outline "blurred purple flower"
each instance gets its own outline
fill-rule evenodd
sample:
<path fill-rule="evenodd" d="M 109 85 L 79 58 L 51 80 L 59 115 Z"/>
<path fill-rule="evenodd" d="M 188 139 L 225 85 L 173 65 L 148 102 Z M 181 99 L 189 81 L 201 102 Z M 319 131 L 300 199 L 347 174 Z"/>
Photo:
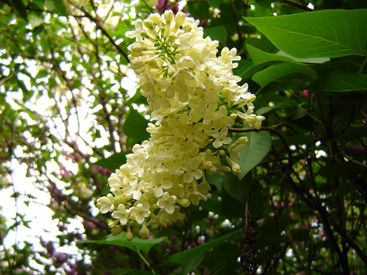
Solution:
<path fill-rule="evenodd" d="M 67 170 L 65 166 L 61 163 L 60 164 L 60 173 L 61 177 L 66 178 L 70 177 L 71 175 L 71 171 Z"/>
<path fill-rule="evenodd" d="M 83 223 L 86 227 L 88 227 L 92 229 L 96 229 L 98 228 L 97 224 L 91 221 L 85 220 L 84 218 Z"/>
<path fill-rule="evenodd" d="M 204 239 L 200 237 L 199 237 L 197 241 L 198 246 L 199 245 L 201 245 L 205 244 L 205 239 Z"/>
<path fill-rule="evenodd" d="M 73 163 L 77 162 L 79 160 L 83 159 L 83 157 L 80 153 L 76 152 L 75 155 L 64 151 L 63 150 L 62 154 L 65 158 L 65 160 L 70 160 L 68 159 L 72 160 Z"/>
<path fill-rule="evenodd" d="M 57 268 L 61 267 L 68 259 L 68 257 L 65 253 L 57 252 L 52 255 L 52 257 L 54 266 Z"/>
<path fill-rule="evenodd" d="M 177 14 L 179 10 L 178 7 L 178 6 L 175 2 L 172 7 L 172 3 L 169 2 L 171 1 L 165 0 L 158 0 L 156 5 L 156 9 L 161 13 L 162 13 L 166 10 L 173 10 L 171 11 L 175 14 Z M 182 12 L 186 12 L 184 11 L 182 10 Z"/>
<path fill-rule="evenodd" d="M 67 228 L 65 224 L 58 223 L 60 224 L 57 225 L 60 232 L 62 232 L 66 230 L 67 230 Z"/>
<path fill-rule="evenodd" d="M 102 175 L 106 175 L 110 176 L 112 172 L 107 169 L 104 168 L 99 166 L 96 166 L 97 173 L 98 172 L 102 174 Z"/>
<path fill-rule="evenodd" d="M 75 158 L 78 160 L 80 160 L 84 158 L 77 152 L 75 154 Z"/>
<path fill-rule="evenodd" d="M 46 242 L 41 236 L 40 239 L 40 243 L 42 247 L 46 248 L 47 253 L 48 257 L 52 257 L 52 256 L 55 251 L 54 247 L 52 242 L 48 241 L 46 244 Z"/>
<path fill-rule="evenodd" d="M 346 155 L 353 156 L 357 156 L 362 155 L 366 153 L 366 148 L 360 145 L 345 145 L 342 150 Z"/>
<path fill-rule="evenodd" d="M 303 90 L 302 93 L 302 97 L 304 98 L 308 98 L 310 94 L 310 91 L 308 90 Z"/>
<path fill-rule="evenodd" d="M 46 243 L 47 244 L 45 240 L 44 241 L 41 235 L 40 238 L 40 243 L 42 247 L 46 247 Z"/>
<path fill-rule="evenodd" d="M 73 263 L 69 260 L 66 261 L 68 262 L 66 262 L 70 269 L 67 269 L 65 266 L 63 269 L 65 273 L 65 274 L 70 275 L 76 275 L 78 274 L 77 269 L 77 265 Z"/>

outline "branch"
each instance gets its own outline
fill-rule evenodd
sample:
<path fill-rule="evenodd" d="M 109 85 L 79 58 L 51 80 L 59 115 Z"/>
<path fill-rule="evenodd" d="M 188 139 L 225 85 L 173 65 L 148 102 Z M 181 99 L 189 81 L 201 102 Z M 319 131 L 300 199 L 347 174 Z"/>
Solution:
<path fill-rule="evenodd" d="M 305 5 L 304 5 L 301 3 L 291 0 L 282 0 L 278 2 L 282 2 L 288 4 L 289 4 L 302 9 L 308 11 L 314 11 L 314 10 Z"/>
<path fill-rule="evenodd" d="M 61 196 L 60 200 L 57 202 L 61 205 L 70 213 L 76 216 L 78 216 L 99 226 L 107 230 L 110 230 L 107 223 L 101 220 L 97 219 L 90 215 L 90 213 L 83 208 L 82 208 L 77 204 L 64 195 L 60 192 L 59 196 Z M 48 181 L 57 193 L 59 190 L 56 186 L 55 182 L 49 177 L 45 171 L 40 171 L 48 180 Z M 79 212 L 82 211 L 84 212 Z"/>
<path fill-rule="evenodd" d="M 256 252 L 251 245 L 256 242 L 256 233 L 257 225 L 256 220 L 253 219 L 248 208 L 248 199 L 246 203 L 245 216 L 243 236 L 243 244 L 241 256 L 241 267 L 242 271 L 246 272 L 246 274 L 255 274 L 258 267 L 256 263 Z"/>
<path fill-rule="evenodd" d="M 13 77 L 18 73 L 26 69 L 24 68 L 21 69 L 13 72 L 11 74 L 6 77 L 4 77 L 4 78 L 0 80 L 0 86 L 2 86 L 5 82 Z"/>
<path fill-rule="evenodd" d="M 100 20 L 94 17 L 83 8 L 81 10 L 83 11 L 86 16 L 87 17 L 96 24 L 98 30 L 99 28 L 101 31 L 109 40 L 117 50 L 119 53 L 123 55 L 128 62 L 129 62 L 129 59 L 127 54 L 116 44 L 114 40 L 110 35 L 104 28 L 102 22 L 101 24 Z"/>
<path fill-rule="evenodd" d="M 9 271 L 9 275 L 12 275 L 13 274 L 12 267 L 13 269 L 13 265 L 10 258 L 7 250 L 3 241 L 2 230 L 0 230 L 0 239 L 1 245 L 2 245 L 4 249 L 4 253 L 6 260 L 8 264 Z M 1 267 L 3 270 L 2 264 Z"/>
<path fill-rule="evenodd" d="M 238 21 L 236 13 L 232 0 L 229 0 L 229 1 L 231 8 L 232 14 L 235 22 L 236 28 L 238 35 L 241 46 L 243 45 L 243 39 L 239 23 L 238 22 Z"/>

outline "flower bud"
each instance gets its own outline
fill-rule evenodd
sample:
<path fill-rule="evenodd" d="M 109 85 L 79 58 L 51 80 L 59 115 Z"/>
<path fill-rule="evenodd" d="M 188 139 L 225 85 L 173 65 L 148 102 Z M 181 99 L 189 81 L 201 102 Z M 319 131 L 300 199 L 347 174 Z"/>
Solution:
<path fill-rule="evenodd" d="M 149 21 L 150 20 L 160 28 L 161 28 L 162 22 L 162 20 L 160 16 L 156 13 L 155 14 L 151 14 L 149 17 Z"/>
<path fill-rule="evenodd" d="M 178 202 L 181 206 L 185 207 L 188 207 L 190 205 L 190 201 L 184 198 L 184 199 L 177 200 L 177 204 Z"/>
<path fill-rule="evenodd" d="M 181 12 L 179 12 L 178 14 L 177 12 L 175 19 L 175 23 L 178 27 L 182 26 L 182 25 L 184 22 L 186 18 L 186 14 Z"/>
<path fill-rule="evenodd" d="M 238 163 L 237 163 L 227 156 L 225 156 L 225 158 L 227 162 L 230 166 L 233 174 L 236 175 L 240 174 L 241 173 L 241 169 Z"/>
<path fill-rule="evenodd" d="M 149 231 L 146 225 L 146 222 L 144 222 L 142 226 L 142 227 L 139 232 L 139 236 L 144 239 L 148 238 L 149 234 Z"/>
<path fill-rule="evenodd" d="M 248 142 L 248 138 L 244 136 L 241 137 L 235 142 L 239 144 L 244 144 Z"/>
<path fill-rule="evenodd" d="M 168 25 L 168 22 L 171 22 L 174 18 L 174 16 L 172 10 L 167 10 L 166 12 L 165 10 L 164 17 Z"/>
<path fill-rule="evenodd" d="M 110 222 L 109 221 L 108 225 L 111 229 L 112 228 L 116 226 L 119 222 L 119 220 L 114 220 Z"/>
<path fill-rule="evenodd" d="M 132 234 L 130 226 L 128 226 L 127 229 L 126 235 L 125 235 L 127 240 L 130 241 L 133 239 L 133 234 Z"/>
<path fill-rule="evenodd" d="M 218 152 L 220 156 L 222 156 L 226 155 L 226 152 L 223 150 L 221 150 Z"/>
<path fill-rule="evenodd" d="M 152 21 L 146 20 L 145 20 L 143 24 L 144 24 L 145 27 L 149 30 L 154 32 L 154 26 Z"/>
<path fill-rule="evenodd" d="M 113 235 L 114 236 L 115 236 L 121 233 L 122 231 L 122 227 L 123 226 L 119 225 L 114 227 L 111 229 L 111 231 Z"/>
<path fill-rule="evenodd" d="M 237 119 L 237 114 L 233 113 L 230 115 L 230 118 L 235 119 L 233 120 Z"/>

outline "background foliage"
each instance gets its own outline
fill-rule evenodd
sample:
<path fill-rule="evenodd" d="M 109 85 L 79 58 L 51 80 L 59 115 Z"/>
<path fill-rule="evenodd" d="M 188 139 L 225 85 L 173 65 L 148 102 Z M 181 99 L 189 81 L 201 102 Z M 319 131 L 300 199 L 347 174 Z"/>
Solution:
<path fill-rule="evenodd" d="M 267 117 L 259 132 L 252 129 L 232 134 L 248 136 L 250 143 L 241 153 L 241 175 L 210 176 L 213 198 L 197 207 L 189 207 L 184 221 L 168 228 L 154 231 L 151 239 L 126 241 L 123 233 L 117 236 L 109 235 L 108 216 L 99 214 L 94 205 L 97 198 L 107 193 L 107 176 L 122 164 L 132 145 L 149 137 L 145 130 L 147 123 L 146 101 L 139 93 L 128 65 L 127 47 L 131 42 L 124 33 L 132 28 L 132 20 L 169 9 L 177 10 L 179 3 L 166 1 L 52 0 L 2 0 L 0 4 L 0 149 L 2 194 L 10 190 L 15 202 L 30 205 L 38 201 L 35 188 L 49 195 L 53 218 L 58 221 L 59 236 L 51 240 L 39 239 L 43 249 L 36 249 L 34 243 L 16 242 L 9 247 L 5 243 L 7 235 L 30 223 L 18 210 L 13 217 L 1 215 L 1 274 L 57 273 L 66 274 L 203 274 L 237 274 L 241 272 L 268 274 L 365 274 L 367 270 L 366 198 L 367 132 L 366 124 L 367 56 L 367 5 L 365 1 L 349 0 L 295 0 L 281 1 L 261 0 L 187 1 L 179 4 L 187 13 L 199 20 L 207 35 L 219 41 L 221 47 L 236 47 L 242 57 L 236 72 L 257 96 L 256 113 Z M 30 183 L 15 182 L 13 172 L 18 165 L 26 168 Z M 64 246 L 78 247 L 78 255 L 63 253 L 57 250 Z M 69 226 L 75 219 L 84 225 L 78 230 L 70 230 Z M 20 193 L 15 187 L 29 183 L 28 192 Z"/>

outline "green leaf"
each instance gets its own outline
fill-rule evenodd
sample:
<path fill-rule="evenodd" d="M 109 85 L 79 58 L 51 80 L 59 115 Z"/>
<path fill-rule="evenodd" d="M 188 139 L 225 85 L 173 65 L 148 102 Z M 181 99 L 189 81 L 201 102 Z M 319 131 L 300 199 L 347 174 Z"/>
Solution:
<path fill-rule="evenodd" d="M 241 172 L 239 176 L 240 179 L 244 178 L 246 174 L 260 162 L 267 154 L 270 150 L 271 146 L 271 138 L 269 132 L 265 131 L 259 132 L 250 132 L 233 135 L 238 137 L 242 136 L 246 136 L 249 140 L 242 151 L 240 153 L 240 159 L 235 159 L 239 164 L 241 168 Z"/>
<path fill-rule="evenodd" d="M 294 61 L 296 61 L 304 63 L 308 63 L 321 64 L 330 61 L 330 58 L 318 57 L 320 58 L 298 58 L 291 56 L 286 53 L 282 51 L 278 51 L 277 54 L 278 55 L 286 57 L 288 57 Z"/>
<path fill-rule="evenodd" d="M 205 12 L 209 9 L 209 5 L 207 2 L 203 1 L 188 1 L 185 7 L 185 9 L 187 9 L 191 15 L 192 16 L 196 18 L 201 18 L 205 17 L 207 13 Z"/>
<path fill-rule="evenodd" d="M 224 176 L 218 173 L 211 174 L 213 175 L 207 174 L 206 176 L 208 183 L 215 186 L 217 189 L 221 191 L 222 187 L 223 180 Z"/>
<path fill-rule="evenodd" d="M 130 153 L 131 152 L 119 152 L 121 153 L 116 153 L 112 155 L 107 158 L 96 161 L 98 162 L 96 162 L 92 164 L 102 167 L 111 171 L 115 171 L 117 169 L 126 162 L 126 155 Z"/>
<path fill-rule="evenodd" d="M 128 248 L 138 253 L 142 250 L 145 254 L 149 253 L 150 249 L 154 246 L 162 242 L 167 242 L 169 238 L 165 237 L 158 238 L 152 239 L 141 239 L 137 237 L 135 237 L 130 241 L 126 240 L 126 233 L 122 231 L 119 235 L 115 236 L 111 234 L 106 237 L 106 240 L 91 240 L 79 241 L 78 244 L 99 244 L 119 246 Z"/>
<path fill-rule="evenodd" d="M 262 107 L 256 110 L 255 113 L 258 115 L 263 115 L 269 112 L 270 112 L 275 109 L 279 109 L 278 108 L 277 106 L 265 106 L 267 107 Z"/>
<path fill-rule="evenodd" d="M 344 197 L 344 196 L 348 195 L 348 194 L 356 191 L 356 187 L 355 186 L 352 182 L 348 181 L 344 182 L 336 188 L 336 192 L 340 197 Z"/>
<path fill-rule="evenodd" d="M 205 257 L 205 254 L 202 254 L 192 260 L 188 265 L 184 266 L 180 273 L 181 274 L 183 275 L 190 274 L 191 271 L 200 265 Z"/>
<path fill-rule="evenodd" d="M 44 24 L 44 20 L 40 17 L 37 16 L 33 14 L 31 14 L 29 18 L 29 22 L 31 25 L 32 29 L 34 29 L 39 26 L 43 24 Z"/>
<path fill-rule="evenodd" d="M 349 178 L 353 178 L 362 173 L 363 173 L 364 169 L 363 167 L 354 163 L 350 162 L 340 162 L 332 164 L 331 164 L 324 167 L 319 170 L 319 174 L 322 176 L 327 177 L 338 177 Z"/>
<path fill-rule="evenodd" d="M 243 229 L 240 229 L 220 237 L 207 243 L 179 253 L 170 256 L 167 260 L 173 263 L 175 263 L 179 264 L 183 266 L 187 266 L 188 265 L 198 257 L 212 248 L 219 245 L 237 233 L 242 232 Z"/>
<path fill-rule="evenodd" d="M 283 55 L 268 53 L 254 47 L 248 44 L 247 43 L 246 47 L 254 66 L 255 66 L 269 62 L 274 61 L 278 61 L 293 62 L 299 64 L 299 62 L 292 59 Z"/>
<path fill-rule="evenodd" d="M 234 199 L 233 195 L 233 191 L 231 195 L 228 193 L 225 187 L 225 182 L 223 185 L 224 189 L 223 187 L 220 197 L 221 197 L 221 208 L 225 218 L 230 219 L 235 219 L 242 218 L 244 215 L 244 210 L 246 207 L 246 200 L 241 201 L 237 199 Z M 232 182 L 239 185 L 238 180 L 236 176 L 232 176 L 236 179 Z"/>
<path fill-rule="evenodd" d="M 45 69 L 41 69 L 41 71 L 40 69 L 35 77 L 36 79 L 39 78 L 43 78 L 49 75 L 49 72 Z"/>
<path fill-rule="evenodd" d="M 325 57 L 329 58 L 346 56 L 351 55 L 360 55 L 367 56 L 367 33 L 364 28 L 367 24 L 367 9 L 360 9 L 358 10 L 331 10 L 317 11 L 310 13 L 303 13 L 270 17 L 254 18 L 246 17 L 246 20 L 253 25 L 261 32 L 279 49 L 294 57 L 301 58 L 310 58 Z"/>
<path fill-rule="evenodd" d="M 130 138 L 141 140 L 145 140 L 149 138 L 149 134 L 146 130 L 148 124 L 148 120 L 146 119 L 139 113 L 134 109 L 130 107 L 130 111 L 128 116 L 123 126 L 123 132 Z"/>
<path fill-rule="evenodd" d="M 226 45 L 227 39 L 227 31 L 225 27 L 221 26 L 217 26 L 215 27 L 209 28 L 205 28 L 204 31 L 204 37 L 210 36 L 209 37 L 213 40 L 218 40 L 222 45 Z"/>
<path fill-rule="evenodd" d="M 253 66 L 252 62 L 247 60 L 242 59 L 242 60 L 239 61 L 238 66 L 238 67 L 234 69 L 234 74 L 239 76 L 245 80 L 250 79 L 253 75 L 255 73 L 260 70 L 259 66 Z"/>
<path fill-rule="evenodd" d="M 124 275 L 151 275 L 152 273 L 151 271 L 147 271 L 138 269 L 128 268 L 123 268 L 119 269 L 109 269 L 105 270 L 106 272 L 115 274 Z"/>
<path fill-rule="evenodd" d="M 241 248 L 234 243 L 227 242 L 222 244 L 215 249 L 207 252 L 206 257 L 203 263 L 203 265 L 208 267 L 211 271 L 209 274 L 239 274 L 239 264 L 237 261 L 238 255 L 242 254 L 241 253 Z"/>
<path fill-rule="evenodd" d="M 80 79 L 75 79 L 72 83 L 72 89 L 77 89 L 82 86 L 82 83 Z"/>
<path fill-rule="evenodd" d="M 295 229 L 290 232 L 290 233 L 294 240 L 299 241 L 305 242 L 309 240 L 309 236 L 310 234 L 309 230 L 299 229 Z"/>
<path fill-rule="evenodd" d="M 106 185 L 103 189 L 100 194 L 100 196 L 104 196 L 108 194 L 109 192 L 110 194 L 110 189 L 111 189 L 109 184 L 106 184 Z"/>
<path fill-rule="evenodd" d="M 311 84 L 310 89 L 322 91 L 347 92 L 350 91 L 363 90 L 367 90 L 367 75 L 362 73 L 354 72 L 346 72 L 337 71 L 330 73 L 321 77 Z"/>
<path fill-rule="evenodd" d="M 26 8 L 22 0 L 9 0 L 10 3 L 14 8 L 18 16 L 22 18 L 27 21 L 28 21 L 27 15 Z"/>
<path fill-rule="evenodd" d="M 250 190 L 251 186 L 251 182 L 252 178 L 251 173 L 246 175 L 246 177 L 243 177 L 240 181 L 237 176 L 236 176 L 231 173 L 227 173 L 223 179 L 223 188 L 234 198 L 235 198 L 242 203 L 246 202 L 249 195 Z"/>
<path fill-rule="evenodd" d="M 125 102 L 125 105 L 130 105 L 134 103 L 137 104 L 141 104 L 148 105 L 146 97 L 142 96 L 140 90 L 142 89 L 140 88 L 138 89 L 137 89 L 135 94 Z"/>
<path fill-rule="evenodd" d="M 259 84 L 262 90 L 266 86 L 272 82 L 285 80 L 289 80 L 291 77 L 291 82 L 295 82 L 293 81 L 299 79 L 309 80 L 313 80 L 317 79 L 318 75 L 314 70 L 307 66 L 302 64 L 287 63 L 283 63 L 275 64 L 268 67 L 254 74 L 252 78 L 255 82 Z M 287 79 L 284 78 L 287 77 Z"/>
<path fill-rule="evenodd" d="M 278 50 L 271 42 L 266 36 L 261 36 L 259 37 L 250 37 L 246 39 L 246 45 L 250 45 L 256 48 L 269 53 L 276 53 Z M 250 26 L 248 23 L 247 24 Z"/>
<path fill-rule="evenodd" d="M 66 16 L 67 14 L 67 10 L 65 6 L 63 1 L 57 0 L 51 0 L 58 14 L 63 15 L 61 16 Z"/>

